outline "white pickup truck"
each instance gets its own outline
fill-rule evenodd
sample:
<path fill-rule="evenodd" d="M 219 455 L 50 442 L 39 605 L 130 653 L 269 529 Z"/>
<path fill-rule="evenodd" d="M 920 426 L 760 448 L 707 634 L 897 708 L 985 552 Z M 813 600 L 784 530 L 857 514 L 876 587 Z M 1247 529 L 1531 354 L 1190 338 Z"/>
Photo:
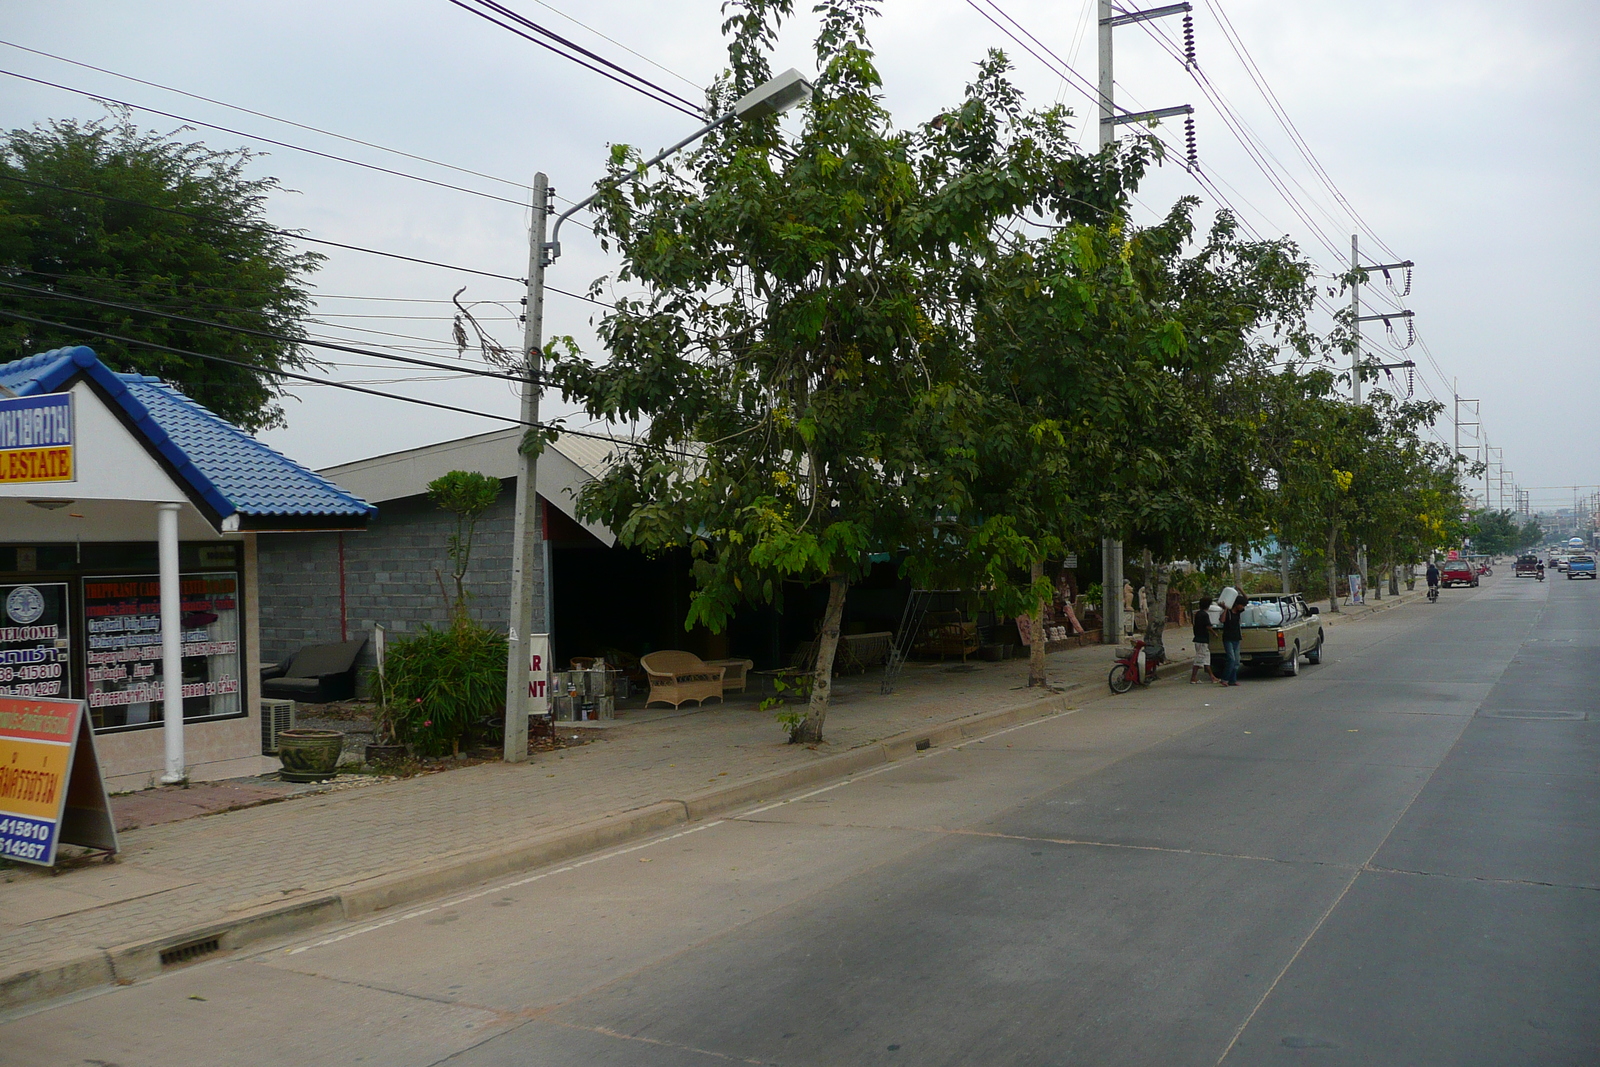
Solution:
<path fill-rule="evenodd" d="M 1251 594 L 1241 618 L 1241 659 L 1243 667 L 1266 671 L 1277 670 L 1288 676 L 1298 675 L 1301 658 L 1312 665 L 1320 663 L 1323 655 L 1324 632 L 1318 609 L 1307 604 L 1302 593 L 1285 594 Z M 1210 644 L 1212 667 L 1219 677 L 1226 664 L 1220 628 L 1213 629 Z"/>

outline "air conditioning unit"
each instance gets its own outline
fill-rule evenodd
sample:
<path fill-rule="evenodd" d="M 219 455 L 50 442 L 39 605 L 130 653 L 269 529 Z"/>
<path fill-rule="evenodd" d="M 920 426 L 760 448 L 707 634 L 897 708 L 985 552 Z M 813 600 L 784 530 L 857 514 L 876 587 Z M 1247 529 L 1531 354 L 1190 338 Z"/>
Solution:
<path fill-rule="evenodd" d="M 281 732 L 293 728 L 295 724 L 296 705 L 294 700 L 264 698 L 260 700 L 262 751 L 264 755 L 275 755 L 279 748 L 278 736 Z"/>

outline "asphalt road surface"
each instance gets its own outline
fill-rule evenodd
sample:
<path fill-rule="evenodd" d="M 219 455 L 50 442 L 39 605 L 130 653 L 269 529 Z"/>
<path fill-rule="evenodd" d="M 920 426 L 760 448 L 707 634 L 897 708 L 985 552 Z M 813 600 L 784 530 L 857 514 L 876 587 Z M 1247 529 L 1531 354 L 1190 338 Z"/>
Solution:
<path fill-rule="evenodd" d="M 316 1064 L 701 1067 L 735 1062 L 789 1065 L 1600 1064 L 1600 583 L 1499 579 L 1330 631 L 1327 661 L 1296 678 L 1251 678 L 1234 690 L 1184 684 L 1182 671 L 1146 690 L 902 762 L 799 797 L 458 896 L 39 1011 L 0 1028 L 0 1063 L 42 1065 Z"/>

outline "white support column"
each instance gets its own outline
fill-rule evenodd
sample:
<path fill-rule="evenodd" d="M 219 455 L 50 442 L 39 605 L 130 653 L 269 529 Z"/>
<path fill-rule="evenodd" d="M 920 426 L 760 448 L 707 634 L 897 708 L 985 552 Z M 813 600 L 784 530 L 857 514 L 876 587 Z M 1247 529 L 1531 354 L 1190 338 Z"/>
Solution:
<path fill-rule="evenodd" d="M 182 687 L 181 576 L 179 558 L 178 518 L 181 505 L 174 503 L 157 504 L 160 601 L 160 628 L 163 658 L 163 727 L 165 754 L 165 772 L 160 780 L 166 784 L 178 784 L 186 779 Z"/>

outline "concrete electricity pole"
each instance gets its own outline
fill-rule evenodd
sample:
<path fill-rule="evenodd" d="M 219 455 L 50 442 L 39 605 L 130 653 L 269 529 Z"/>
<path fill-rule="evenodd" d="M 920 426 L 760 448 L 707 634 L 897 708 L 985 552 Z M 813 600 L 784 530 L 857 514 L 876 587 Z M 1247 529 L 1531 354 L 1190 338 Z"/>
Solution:
<path fill-rule="evenodd" d="M 526 439 L 519 444 L 512 557 L 504 745 L 503 758 L 512 763 L 526 760 L 528 753 L 529 709 L 529 647 L 534 625 L 533 601 L 535 560 L 542 575 L 545 598 L 550 596 L 550 578 L 543 565 L 542 538 L 537 489 L 537 454 L 529 450 Z M 524 357 L 521 408 L 524 435 L 534 433 L 538 424 L 541 394 L 542 340 L 546 223 L 552 199 L 546 174 L 536 173 L 533 188 L 523 349 Z"/>
<path fill-rule="evenodd" d="M 1110 0 L 1098 0 L 1098 148 L 1104 149 L 1116 141 L 1116 126 L 1130 122 L 1147 121 L 1170 116 L 1193 114 L 1193 107 L 1187 105 L 1150 111 L 1117 115 L 1114 99 L 1113 56 L 1113 29 L 1118 26 L 1192 11 L 1192 4 L 1182 2 L 1144 11 L 1118 13 Z M 1102 537 L 1102 643 L 1120 643 L 1124 625 L 1122 589 L 1124 569 L 1124 547 L 1120 538 Z"/>
<path fill-rule="evenodd" d="M 524 345 L 526 360 L 521 412 L 526 434 L 538 431 L 545 269 L 561 255 L 560 228 L 566 220 L 598 199 L 605 191 L 635 177 L 730 121 L 776 115 L 811 97 L 813 85 L 792 68 L 762 83 L 733 103 L 731 109 L 617 179 L 613 179 L 557 216 L 547 239 L 546 230 L 551 198 L 546 175 L 536 174 L 532 202 Z M 533 624 L 532 599 L 532 565 L 541 546 L 536 479 L 537 459 L 524 442 L 519 452 L 512 572 L 512 597 L 508 637 L 504 760 L 517 763 L 527 759 L 530 688 L 529 646 Z M 541 566 L 547 607 L 551 589 L 551 574 Z"/>

